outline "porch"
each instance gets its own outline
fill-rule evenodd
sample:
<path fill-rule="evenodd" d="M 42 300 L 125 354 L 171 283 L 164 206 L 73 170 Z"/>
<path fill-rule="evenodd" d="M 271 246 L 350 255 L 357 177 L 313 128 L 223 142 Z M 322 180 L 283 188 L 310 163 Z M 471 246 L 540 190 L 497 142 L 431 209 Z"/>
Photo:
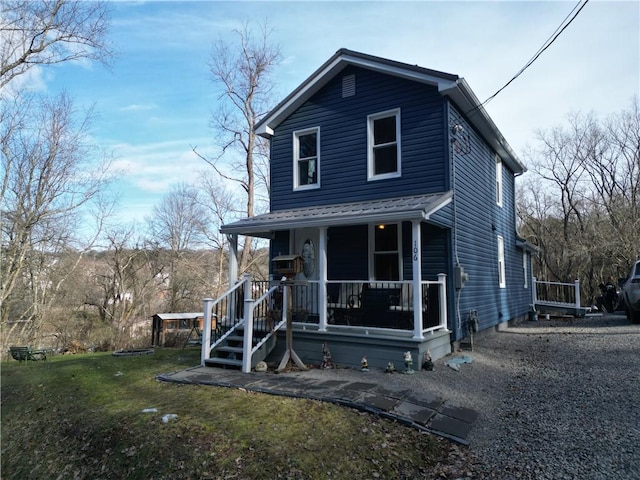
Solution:
<path fill-rule="evenodd" d="M 322 359 L 322 345 L 326 342 L 339 358 L 340 365 L 358 366 L 363 356 L 368 356 L 370 366 L 384 366 L 395 359 L 399 364 L 404 352 L 411 351 L 414 359 L 420 362 L 428 349 L 434 359 L 450 353 L 450 342 L 447 320 L 446 275 L 440 274 L 437 281 L 417 282 L 407 281 L 381 282 L 361 281 L 314 281 L 296 282 L 254 281 L 247 275 L 219 299 L 206 299 L 204 303 L 204 327 L 202 351 L 202 365 L 240 368 L 247 374 L 260 360 L 269 360 L 281 354 L 284 334 L 287 317 L 290 314 L 295 348 L 303 362 L 320 363 Z"/>

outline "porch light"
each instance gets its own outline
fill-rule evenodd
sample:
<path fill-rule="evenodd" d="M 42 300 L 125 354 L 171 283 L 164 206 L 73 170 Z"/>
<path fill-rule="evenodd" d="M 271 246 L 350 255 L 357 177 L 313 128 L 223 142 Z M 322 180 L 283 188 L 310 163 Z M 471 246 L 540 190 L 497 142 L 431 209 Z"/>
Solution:
<path fill-rule="evenodd" d="M 384 230 L 385 229 L 385 225 L 383 224 L 379 225 L 376 227 L 381 230 Z"/>

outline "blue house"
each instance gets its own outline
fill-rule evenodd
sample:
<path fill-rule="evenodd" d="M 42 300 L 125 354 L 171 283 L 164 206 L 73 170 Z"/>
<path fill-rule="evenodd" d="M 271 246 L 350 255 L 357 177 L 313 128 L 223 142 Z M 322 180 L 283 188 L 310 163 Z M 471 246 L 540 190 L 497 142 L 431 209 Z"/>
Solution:
<path fill-rule="evenodd" d="M 403 352 L 410 351 L 415 362 L 420 362 L 428 349 L 433 359 L 446 355 L 472 333 L 495 328 L 504 323 L 525 318 L 532 302 L 531 255 L 533 248 L 516 233 L 515 178 L 526 170 L 462 77 L 352 51 L 342 48 L 261 120 L 256 131 L 271 142 L 271 212 L 224 225 L 221 230 L 237 245 L 238 234 L 269 238 L 275 280 L 280 280 L 279 260 L 298 260 L 300 267 L 287 276 L 293 280 L 286 305 L 277 305 L 274 284 L 262 300 L 265 306 L 251 314 L 253 322 L 283 308 L 292 310 L 294 351 L 306 363 L 321 363 L 323 345 L 329 346 L 334 364 L 358 365 L 365 355 L 370 366 L 384 368 L 388 362 L 402 363 Z M 227 327 L 205 342 L 213 347 L 203 349 L 203 364 L 216 364 L 216 359 L 242 356 L 237 348 L 223 340 L 231 335 Z M 257 358 L 277 358 L 282 352 L 283 342 L 272 342 L 268 352 L 245 361 L 245 365 L 255 365 Z M 212 313 L 214 320 L 240 309 L 240 301 Z M 230 272 L 234 281 L 237 269 L 232 250 Z M 265 330 L 277 330 L 281 323 Z"/>

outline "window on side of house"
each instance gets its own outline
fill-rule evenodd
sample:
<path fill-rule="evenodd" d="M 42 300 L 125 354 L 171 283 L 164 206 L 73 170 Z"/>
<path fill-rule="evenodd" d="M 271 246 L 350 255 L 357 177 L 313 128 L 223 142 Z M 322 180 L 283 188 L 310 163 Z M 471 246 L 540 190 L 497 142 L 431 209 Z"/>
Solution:
<path fill-rule="evenodd" d="M 506 272 L 505 265 L 504 244 L 504 240 L 502 236 L 497 236 L 498 260 L 498 268 L 499 288 L 506 288 Z"/>
<path fill-rule="evenodd" d="M 400 280 L 400 237 L 399 239 L 400 231 L 398 224 L 380 224 L 372 226 L 373 230 L 371 237 L 373 242 L 372 249 L 372 258 L 373 280 L 384 281 L 396 281 Z"/>
<path fill-rule="evenodd" d="M 501 207 L 503 206 L 503 188 L 502 167 L 502 162 L 500 158 L 496 156 L 496 204 Z"/>
<path fill-rule="evenodd" d="M 396 109 L 367 116 L 368 124 L 368 180 L 374 180 L 397 177 L 400 176 L 401 171 L 400 124 L 400 109 Z"/>
<path fill-rule="evenodd" d="M 294 143 L 293 147 L 294 157 L 294 189 L 302 189 L 315 188 L 319 187 L 320 147 L 320 127 L 293 132 Z"/>
<path fill-rule="evenodd" d="M 523 266 L 522 264 L 524 278 L 524 282 L 523 286 L 526 290 L 528 287 L 528 266 L 527 268 L 528 262 L 528 256 L 526 251 L 523 251 Z"/>

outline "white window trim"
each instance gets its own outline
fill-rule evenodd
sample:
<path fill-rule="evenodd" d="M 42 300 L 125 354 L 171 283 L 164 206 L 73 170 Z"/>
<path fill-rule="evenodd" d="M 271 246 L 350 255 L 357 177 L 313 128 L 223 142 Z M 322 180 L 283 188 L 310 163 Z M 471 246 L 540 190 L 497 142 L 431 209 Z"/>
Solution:
<path fill-rule="evenodd" d="M 523 251 L 523 267 L 524 283 L 523 287 L 528 290 L 528 256 L 526 251 Z"/>
<path fill-rule="evenodd" d="M 320 126 L 302 130 L 294 131 L 293 134 L 293 191 L 315 189 L 320 188 L 320 160 L 321 156 L 320 147 Z M 316 159 L 316 172 L 317 182 L 313 184 L 300 185 L 298 162 L 300 160 L 299 155 L 299 137 L 304 135 L 316 133 L 316 150 L 317 154 Z"/>
<path fill-rule="evenodd" d="M 369 115 L 367 117 L 367 177 L 369 181 L 381 180 L 391 178 L 396 178 L 401 176 L 401 117 L 400 108 L 393 109 Z M 374 163 L 373 146 L 374 137 L 373 122 L 378 119 L 395 116 L 396 120 L 396 137 L 397 159 L 397 171 L 389 173 L 374 175 Z"/>
<path fill-rule="evenodd" d="M 383 252 L 376 252 L 375 247 L 375 228 L 383 223 L 376 223 L 374 224 L 369 224 L 369 233 L 368 237 L 369 241 L 369 253 L 368 257 L 369 267 L 369 281 L 374 282 L 378 281 L 381 282 L 384 280 L 375 280 L 375 265 L 374 258 L 376 253 L 385 253 Z M 384 223 L 384 225 L 397 225 L 397 243 L 398 247 L 397 254 L 399 278 L 398 281 L 402 281 L 403 277 L 402 246 L 402 223 L 389 222 L 391 223 Z"/>
<path fill-rule="evenodd" d="M 504 240 L 502 236 L 497 236 L 498 260 L 498 272 L 499 288 L 506 288 L 506 272 L 505 263 L 504 244 Z"/>
<path fill-rule="evenodd" d="M 503 183 L 502 166 L 502 162 L 500 158 L 496 155 L 496 203 L 499 207 L 503 207 Z"/>

